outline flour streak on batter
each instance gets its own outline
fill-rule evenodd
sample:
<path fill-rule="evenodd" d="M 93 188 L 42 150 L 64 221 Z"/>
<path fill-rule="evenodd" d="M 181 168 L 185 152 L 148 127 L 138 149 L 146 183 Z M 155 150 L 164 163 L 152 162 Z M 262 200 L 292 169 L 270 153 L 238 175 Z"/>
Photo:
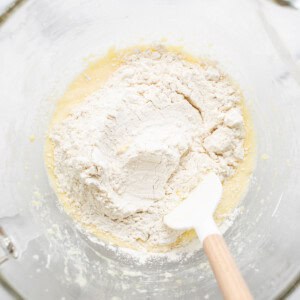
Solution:
<path fill-rule="evenodd" d="M 123 56 L 120 64 L 105 83 L 97 88 L 78 105 L 71 110 L 66 118 L 51 128 L 50 138 L 53 148 L 52 164 L 56 189 L 63 197 L 66 210 L 86 228 L 95 228 L 118 241 L 122 241 L 135 248 L 152 248 L 175 244 L 182 232 L 169 230 L 163 223 L 163 216 L 179 204 L 199 183 L 208 172 L 212 170 L 224 181 L 235 173 L 244 156 L 245 129 L 241 107 L 241 94 L 237 87 L 214 65 L 207 62 L 197 63 L 186 60 L 183 55 L 169 51 L 162 47 L 151 49 L 134 51 Z"/>

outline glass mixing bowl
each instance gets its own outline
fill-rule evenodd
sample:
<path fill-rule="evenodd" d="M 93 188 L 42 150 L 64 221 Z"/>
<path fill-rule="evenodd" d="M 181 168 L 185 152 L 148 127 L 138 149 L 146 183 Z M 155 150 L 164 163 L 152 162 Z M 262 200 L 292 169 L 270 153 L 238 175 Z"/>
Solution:
<path fill-rule="evenodd" d="M 43 161 L 43 145 L 48 123 L 56 101 L 70 82 L 87 64 L 90 59 L 101 56 L 112 46 L 120 47 L 157 42 L 167 39 L 167 44 L 184 46 L 186 50 L 198 56 L 203 56 L 218 60 L 223 68 L 239 83 L 245 93 L 247 104 L 252 114 L 256 132 L 257 146 L 257 165 L 247 194 L 239 206 L 242 211 L 224 235 L 248 284 L 256 299 L 271 299 L 279 295 L 299 276 L 300 264 L 299 238 L 300 234 L 299 218 L 300 214 L 299 175 L 300 97 L 299 72 L 287 63 L 266 29 L 266 23 L 256 2 L 239 0 L 191 1 L 154 0 L 150 1 L 126 0 L 103 1 L 97 0 L 84 1 L 32 0 L 21 6 L 0 28 L 0 83 L 1 113 L 0 123 L 1 139 L 1 202 L 0 223 L 15 245 L 19 259 L 12 259 L 1 266 L 1 273 L 22 296 L 28 299 L 109 299 L 219 299 L 220 295 L 214 279 L 202 252 L 176 263 L 161 260 L 141 266 L 109 249 L 88 240 L 74 226 L 72 222 L 56 205 L 56 198 L 48 182 Z"/>

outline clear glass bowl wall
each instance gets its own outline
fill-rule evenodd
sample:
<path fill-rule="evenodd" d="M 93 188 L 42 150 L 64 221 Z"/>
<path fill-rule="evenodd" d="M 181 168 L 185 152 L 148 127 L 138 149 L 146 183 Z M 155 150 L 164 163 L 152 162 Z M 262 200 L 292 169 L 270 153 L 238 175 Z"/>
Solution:
<path fill-rule="evenodd" d="M 281 293 L 298 275 L 300 266 L 299 247 L 300 230 L 297 219 L 299 215 L 299 130 L 299 85 L 289 74 L 289 67 L 282 61 L 280 52 L 276 50 L 264 27 L 256 2 L 248 1 L 167 1 L 140 1 L 136 0 L 124 1 L 81 1 L 35 0 L 24 3 L 0 28 L 0 80 L 1 116 L 0 121 L 1 141 L 0 145 L 1 157 L 1 204 L 0 223 L 15 241 L 20 257 L 1 266 L 1 274 L 27 299 L 61 299 L 89 299 L 118 297 L 122 299 L 140 299 L 141 295 L 153 299 L 172 299 L 177 298 L 198 299 L 208 295 L 212 300 L 221 297 L 202 252 L 179 264 L 161 262 L 150 265 L 140 266 L 86 240 L 74 227 L 71 221 L 57 208 L 55 196 L 48 182 L 43 162 L 43 144 L 48 123 L 56 100 L 70 82 L 87 64 L 86 57 L 99 57 L 112 46 L 121 47 L 158 42 L 166 38 L 169 45 L 182 45 L 193 54 L 218 60 L 223 68 L 242 86 L 254 121 L 258 148 L 257 165 L 247 194 L 241 205 L 243 212 L 226 233 L 225 237 L 256 299 L 270 299 Z M 270 159 L 260 160 L 262 154 L 267 154 Z M 35 135 L 35 142 L 28 141 L 31 135 Z"/>

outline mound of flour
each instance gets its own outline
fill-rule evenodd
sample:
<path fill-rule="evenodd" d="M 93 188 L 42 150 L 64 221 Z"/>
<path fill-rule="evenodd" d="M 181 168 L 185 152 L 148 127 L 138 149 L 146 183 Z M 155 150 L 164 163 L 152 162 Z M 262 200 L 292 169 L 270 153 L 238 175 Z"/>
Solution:
<path fill-rule="evenodd" d="M 188 62 L 178 55 L 161 48 L 155 50 L 139 51 L 125 57 L 125 62 L 98 91 L 91 95 L 73 110 L 66 119 L 53 128 L 50 137 L 54 144 L 54 169 L 59 190 L 68 196 L 71 208 L 80 212 L 82 223 L 86 225 L 94 224 L 102 231 L 138 247 L 145 243 L 152 246 L 169 244 L 176 241 L 181 232 L 170 230 L 163 223 L 163 216 L 178 205 L 199 183 L 205 174 L 212 170 L 223 180 L 232 175 L 244 155 L 244 132 L 243 119 L 239 106 L 241 96 L 238 90 L 218 68 L 209 63 L 196 64 Z"/>

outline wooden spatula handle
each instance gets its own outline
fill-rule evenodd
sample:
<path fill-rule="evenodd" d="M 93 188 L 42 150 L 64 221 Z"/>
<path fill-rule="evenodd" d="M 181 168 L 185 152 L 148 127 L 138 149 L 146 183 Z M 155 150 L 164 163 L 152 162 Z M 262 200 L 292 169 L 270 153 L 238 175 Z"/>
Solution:
<path fill-rule="evenodd" d="M 249 290 L 233 259 L 225 242 L 222 236 L 218 234 L 213 234 L 206 237 L 203 242 L 203 247 L 211 266 L 214 273 L 219 286 L 223 295 L 224 299 L 229 300 L 247 300 L 253 299 Z"/>

